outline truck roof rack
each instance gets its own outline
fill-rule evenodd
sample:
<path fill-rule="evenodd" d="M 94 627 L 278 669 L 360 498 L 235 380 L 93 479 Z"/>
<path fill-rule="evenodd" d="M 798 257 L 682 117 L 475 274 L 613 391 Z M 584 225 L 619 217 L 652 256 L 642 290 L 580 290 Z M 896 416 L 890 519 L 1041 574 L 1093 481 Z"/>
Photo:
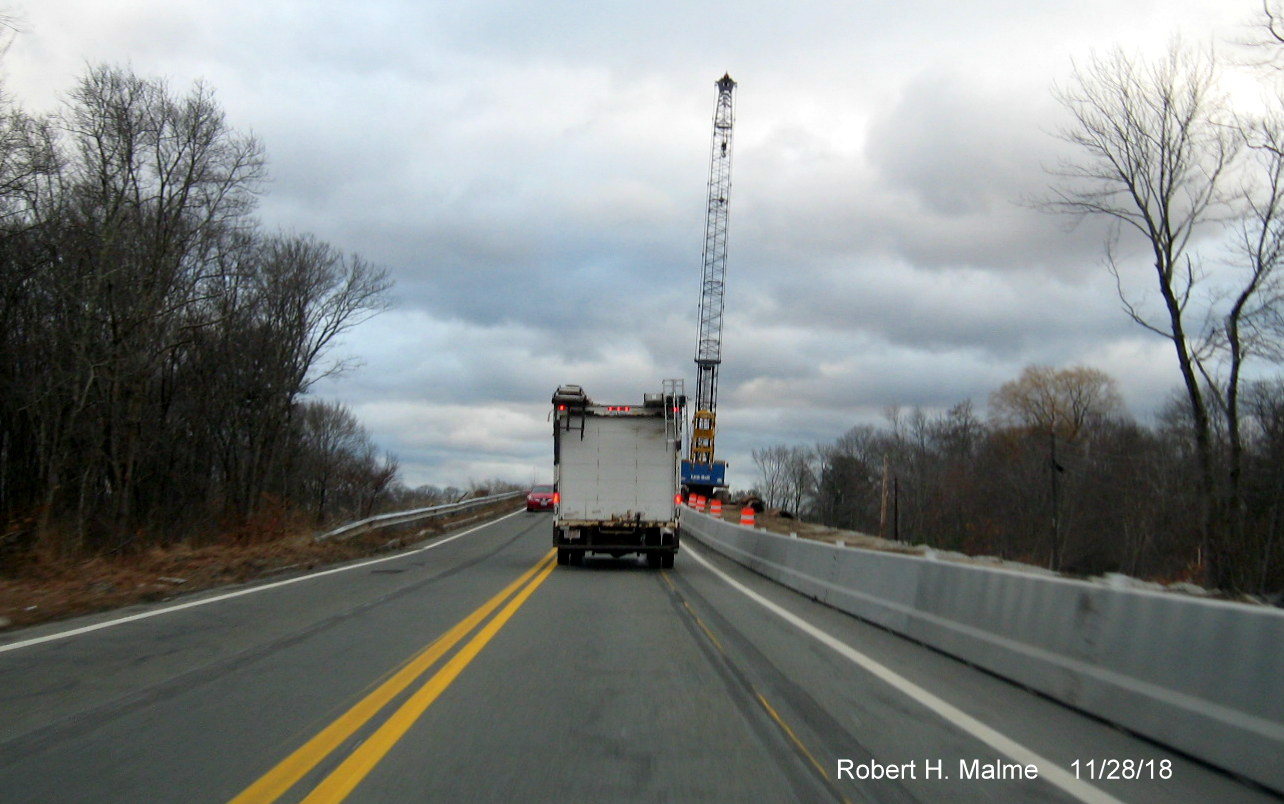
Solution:
<path fill-rule="evenodd" d="M 565 405 L 586 406 L 592 403 L 580 385 L 566 384 L 558 387 L 552 398 L 552 403 L 556 405 L 561 404 Z"/>

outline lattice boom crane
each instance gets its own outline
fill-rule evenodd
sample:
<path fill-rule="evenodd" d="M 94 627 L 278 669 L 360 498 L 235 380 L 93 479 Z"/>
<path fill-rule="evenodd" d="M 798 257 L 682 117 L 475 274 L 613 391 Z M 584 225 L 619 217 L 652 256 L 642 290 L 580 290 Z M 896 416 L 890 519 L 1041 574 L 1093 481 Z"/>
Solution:
<path fill-rule="evenodd" d="M 688 459 L 683 461 L 682 478 L 689 491 L 708 496 L 716 488 L 725 487 L 725 462 L 715 460 L 717 385 L 721 354 L 727 250 L 728 209 L 731 180 L 735 82 L 727 73 L 716 82 L 718 94 L 714 112 L 710 159 L 697 344 L 695 358 L 697 369 L 697 388 Z"/>

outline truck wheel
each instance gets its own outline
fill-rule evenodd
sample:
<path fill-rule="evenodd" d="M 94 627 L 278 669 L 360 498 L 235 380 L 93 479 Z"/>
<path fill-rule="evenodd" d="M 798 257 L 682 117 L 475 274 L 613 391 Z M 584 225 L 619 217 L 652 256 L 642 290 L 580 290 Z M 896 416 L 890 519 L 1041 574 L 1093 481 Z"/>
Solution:
<path fill-rule="evenodd" d="M 564 549 L 559 548 L 557 551 L 557 561 L 558 565 L 564 566 L 569 564 L 569 557 L 570 559 L 569 551 Z"/>
<path fill-rule="evenodd" d="M 646 555 L 647 564 L 650 569 L 659 569 L 663 567 L 663 554 L 658 552 L 648 552 Z"/>
<path fill-rule="evenodd" d="M 661 554 L 662 560 L 662 568 L 667 569 L 673 569 L 675 558 L 675 552 L 666 552 Z"/>

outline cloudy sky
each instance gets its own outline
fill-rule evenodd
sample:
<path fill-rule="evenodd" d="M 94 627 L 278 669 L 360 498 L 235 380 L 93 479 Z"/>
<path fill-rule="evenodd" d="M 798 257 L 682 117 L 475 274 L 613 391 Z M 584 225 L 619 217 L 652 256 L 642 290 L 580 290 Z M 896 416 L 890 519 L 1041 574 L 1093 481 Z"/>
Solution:
<path fill-rule="evenodd" d="M 753 447 L 833 440 L 853 424 L 878 422 L 890 405 L 938 410 L 970 398 L 982 413 L 989 394 L 1028 364 L 1095 366 L 1117 377 L 1133 415 L 1146 418 L 1179 382 L 1170 346 L 1127 321 L 1102 262 L 1103 231 L 1036 212 L 1019 201 L 1047 192 L 1049 167 L 1068 152 L 1054 136 L 1062 115 L 1050 89 L 1093 53 L 1115 47 L 1154 53 L 1175 36 L 1220 47 L 1243 37 L 1257 0 L 890 0 L 785 2 L 441 0 L 220 0 L 9 0 L 20 27 L 1 63 L 7 91 L 29 111 L 52 111 L 89 64 L 125 64 L 182 92 L 199 78 L 213 87 L 233 126 L 263 139 L 273 176 L 259 214 L 269 228 L 310 233 L 388 269 L 396 283 L 393 309 L 353 330 L 335 352 L 363 365 L 316 390 L 350 405 L 381 447 L 399 455 L 404 482 L 460 485 L 497 476 L 524 482 L 551 477 L 548 399 L 558 383 L 577 382 L 601 402 L 635 402 L 667 377 L 684 377 L 691 393 L 714 81 L 727 72 L 738 82 L 723 358 L 719 397 L 720 451 L 738 488 L 753 484 Z"/>

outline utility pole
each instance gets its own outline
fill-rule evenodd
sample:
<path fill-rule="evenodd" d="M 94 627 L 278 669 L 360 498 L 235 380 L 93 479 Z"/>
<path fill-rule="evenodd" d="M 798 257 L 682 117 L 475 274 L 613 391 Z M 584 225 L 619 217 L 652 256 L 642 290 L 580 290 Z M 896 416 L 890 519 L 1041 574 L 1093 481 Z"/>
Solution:
<path fill-rule="evenodd" d="M 899 477 L 893 478 L 893 540 L 897 542 L 901 542 L 900 525 L 899 500 Z"/>
<path fill-rule="evenodd" d="M 1050 555 L 1050 569 L 1059 571 L 1061 562 L 1060 549 L 1059 504 L 1059 474 L 1064 471 L 1063 467 L 1058 463 L 1055 426 L 1055 417 L 1049 431 L 1050 480 L 1051 488 L 1052 511 L 1051 515 L 1052 541 Z"/>
<path fill-rule="evenodd" d="M 886 538 L 888 513 L 889 481 L 890 466 L 889 461 L 889 457 L 885 454 L 883 465 L 883 472 L 881 490 L 880 523 L 879 538 Z"/>

